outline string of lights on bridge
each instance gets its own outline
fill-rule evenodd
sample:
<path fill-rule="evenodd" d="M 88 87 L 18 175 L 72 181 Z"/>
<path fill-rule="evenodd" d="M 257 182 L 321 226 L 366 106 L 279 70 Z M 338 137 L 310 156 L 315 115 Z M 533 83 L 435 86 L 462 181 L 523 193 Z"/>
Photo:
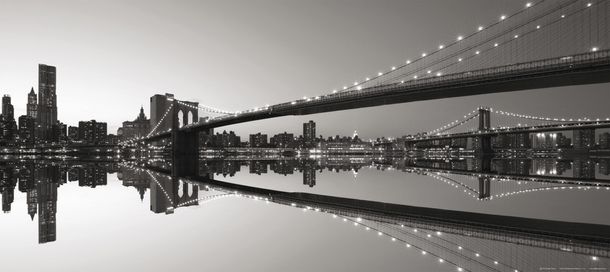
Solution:
<path fill-rule="evenodd" d="M 420 57 L 417 58 L 412 61 L 409 59 L 404 62 L 406 63 L 396 66 L 392 66 L 389 70 L 378 72 L 375 76 L 367 77 L 362 81 L 355 81 L 352 86 L 344 85 L 342 91 L 361 90 L 363 84 L 373 81 L 402 69 L 406 67 L 411 66 L 444 50 L 446 50 L 460 43 L 462 43 L 479 34 L 484 32 L 505 21 L 523 12 L 527 9 L 537 6 L 546 1 L 543 0 L 535 2 L 527 2 L 524 9 L 522 9 L 510 15 L 501 15 L 499 21 L 494 22 L 487 24 L 487 28 L 483 25 L 479 25 L 474 32 L 468 35 L 458 35 L 456 39 L 447 43 L 441 43 L 438 48 L 429 53 L 423 52 Z M 426 74 L 432 74 L 432 70 L 428 70 Z M 418 75 L 414 75 L 412 79 L 418 79 Z M 437 72 L 436 75 L 441 76 L 442 72 Z M 336 89 L 331 92 L 338 93 Z M 463 59 L 462 57 L 459 61 L 460 63 Z M 481 52 L 477 51 L 477 55 Z M 404 81 L 400 82 L 404 84 Z"/>
<path fill-rule="evenodd" d="M 438 78 L 444 74 L 441 71 L 451 67 L 460 63 L 467 60 L 477 57 L 497 48 L 511 43 L 516 40 L 537 32 L 544 27 L 552 25 L 576 14 L 587 9 L 593 5 L 592 3 L 587 3 L 584 7 L 576 11 L 569 14 L 563 14 L 553 21 L 545 25 L 539 24 L 534 28 L 524 33 L 520 34 L 513 34 L 506 40 L 502 42 L 494 42 L 493 45 L 485 49 L 482 49 L 482 45 L 487 44 L 489 41 L 482 42 L 477 45 L 470 48 L 470 49 L 474 49 L 481 48 L 481 49 L 475 50 L 473 54 L 465 57 L 461 56 L 457 57 L 457 61 L 451 63 L 443 67 L 436 69 L 440 71 L 435 73 Z M 417 71 L 426 71 L 427 75 L 433 74 L 433 71 L 425 68 L 421 68 Z M 443 59 L 443 60 L 435 62 L 427 67 L 432 67 L 448 59 Z M 593 46 L 590 50 L 591 52 L 595 52 L 599 51 L 599 47 Z M 418 75 L 411 73 L 414 80 L 418 78 Z M 511 30 L 498 36 L 505 36 Z M 404 84 L 405 82 L 404 80 L 399 83 Z M 601 0 L 598 2 L 602 2 L 607 0 Z M 562 6 L 558 9 L 566 8 Z M 551 14 L 554 12 L 550 12 L 547 14 Z M 575 4 L 576 2 L 571 3 Z M 543 17 L 537 18 L 539 19 Z"/>
<path fill-rule="evenodd" d="M 411 225 L 412 233 L 405 228 L 405 224 L 399 224 L 395 227 L 393 223 L 389 227 L 405 229 L 404 234 L 409 235 L 431 244 L 446 249 L 450 249 L 431 239 L 438 239 L 455 247 L 457 251 L 450 251 L 453 253 L 459 252 L 460 255 L 473 262 L 473 260 L 482 265 L 487 266 L 487 264 L 477 259 L 481 258 L 485 259 L 491 264 L 495 266 L 503 266 L 508 268 L 515 272 L 521 271 L 511 266 L 501 262 L 491 257 L 485 256 L 477 251 L 473 250 L 441 237 L 442 233 L 440 230 L 430 230 L 430 233 Z M 359 217 L 354 218 L 343 216 L 339 216 L 324 209 L 308 206 L 301 206 L 293 202 L 289 205 L 292 207 L 301 208 L 304 212 L 313 211 L 332 215 L 333 218 L 342 218 L 344 222 L 351 222 L 355 226 L 363 225 L 366 231 L 372 230 L 377 231 L 377 235 L 381 237 L 389 237 L 392 242 L 400 241 L 405 244 L 406 248 L 414 248 L 420 251 L 423 256 L 428 255 L 434 256 L 441 263 L 448 263 L 454 265 L 458 271 L 472 271 L 462 267 L 456 263 L 445 259 L 439 255 L 432 252 L 428 252 L 422 247 L 409 243 L 408 241 L 390 233 L 363 223 L 363 219 Z M 251 194 L 244 194 L 238 191 L 233 191 L 225 189 L 221 187 L 215 188 L 205 185 L 206 189 L 220 192 L 224 192 L 223 194 L 207 196 L 200 199 L 209 201 L 229 197 L 239 197 L 258 201 L 263 199 L 268 205 L 272 201 L 267 197 L 263 197 Z M 171 201 L 168 194 L 163 189 L 163 188 L 149 170 L 145 170 L 163 191 L 167 198 Z M 597 261 L 600 259 L 595 256 L 590 256 L 591 261 Z M 191 202 L 188 201 L 177 206 L 181 207 L 185 206 Z M 128 165 L 129 168 L 140 170 L 140 169 Z M 543 190 L 553 190 L 548 187 Z M 418 236 L 419 233 L 424 236 Z"/>

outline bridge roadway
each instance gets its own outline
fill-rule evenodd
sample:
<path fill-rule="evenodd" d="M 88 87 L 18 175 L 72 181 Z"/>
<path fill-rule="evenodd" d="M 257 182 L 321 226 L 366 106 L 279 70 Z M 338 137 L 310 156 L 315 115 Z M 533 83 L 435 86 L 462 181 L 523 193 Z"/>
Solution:
<path fill-rule="evenodd" d="M 274 203 L 295 207 L 317 209 L 321 212 L 362 219 L 407 226 L 413 228 L 419 228 L 472 237 L 556 250 L 568 250 L 574 253 L 605 257 L 610 257 L 610 226 L 604 225 L 567 222 L 478 213 L 412 206 L 356 199 L 297 192 L 287 192 L 242 185 L 216 180 L 207 175 L 181 178 L 186 182 L 206 186 L 210 189 L 249 196 L 256 196 Z M 161 174 L 171 175 L 170 171 L 162 169 L 149 167 L 149 169 Z"/>
<path fill-rule="evenodd" d="M 181 128 L 185 130 L 203 130 L 251 121 L 291 115 L 304 115 L 350 109 L 436 99 L 505 92 L 545 88 L 610 82 L 610 49 L 576 55 L 540 60 L 446 75 L 377 86 L 351 91 L 335 93 L 278 104 L 256 110 L 245 111 L 240 113 L 219 118 L 215 118 Z"/>
<path fill-rule="evenodd" d="M 495 129 L 478 131 L 465 132 L 449 134 L 422 136 L 410 138 L 407 138 L 407 142 L 413 143 L 416 142 L 422 142 L 441 139 L 466 138 L 478 136 L 494 136 L 506 134 L 533 133 L 563 131 L 568 131 L 584 129 L 597 129 L 610 128 L 610 120 L 601 120 L 597 121 L 578 121 L 571 123 L 565 123 L 545 125 L 516 127 L 501 129 Z"/>
<path fill-rule="evenodd" d="M 610 49 L 576 55 L 540 60 L 465 72 L 425 78 L 398 83 L 387 84 L 356 90 L 335 93 L 283 103 L 215 118 L 185 126 L 179 129 L 187 133 L 205 131 L 219 127 L 252 121 L 292 115 L 304 115 L 367 107 L 464 96 L 536 89 L 553 87 L 603 83 L 610 83 Z M 171 132 L 163 131 L 142 140 L 150 142 L 170 138 Z"/>

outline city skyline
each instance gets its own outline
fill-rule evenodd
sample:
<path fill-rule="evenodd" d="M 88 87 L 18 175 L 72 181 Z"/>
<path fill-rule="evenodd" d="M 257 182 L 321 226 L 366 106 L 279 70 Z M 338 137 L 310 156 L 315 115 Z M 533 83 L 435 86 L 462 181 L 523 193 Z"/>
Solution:
<path fill-rule="evenodd" d="M 279 26 L 277 14 L 266 20 L 255 20 L 251 27 L 242 28 L 245 20 L 252 16 L 265 17 L 266 10 L 245 5 L 237 10 L 235 21 L 224 34 L 213 29 L 224 19 L 214 16 L 197 16 L 188 9 L 205 7 L 214 12 L 233 8 L 234 3 L 189 3 L 168 6 L 156 1 L 130 18 L 136 7 L 130 4 L 112 3 L 104 5 L 97 3 L 63 2 L 74 4 L 74 9 L 90 16 L 63 13 L 60 6 L 52 7 L 39 3 L 25 1 L 2 9 L 0 13 L 9 24 L 14 32 L 30 33 L 9 39 L 4 52 L 17 52 L 17 45 L 27 45 L 15 54 L 6 56 L 0 66 L 0 91 L 11 95 L 17 116 L 25 111 L 27 93 L 33 86 L 38 94 L 37 63 L 46 63 L 57 67 L 58 119 L 74 126 L 78 121 L 95 119 L 109 122 L 109 133 L 114 133 L 123 121 L 132 119 L 142 104 L 149 113 L 147 97 L 155 93 L 172 92 L 178 97 L 229 110 L 238 110 L 326 93 L 358 78 L 375 73 L 374 67 L 384 69 L 402 59 L 412 57 L 459 33 L 469 32 L 475 25 L 493 20 L 492 14 L 508 13 L 520 7 L 521 3 L 473 1 L 461 5 L 449 4 L 440 1 L 405 3 L 390 1 L 362 19 L 361 10 L 373 4 L 357 2 L 347 9 L 338 3 L 305 3 L 287 2 L 279 7 L 286 14 L 294 15 L 294 19 Z M 431 129 L 430 125 L 447 121 L 445 116 L 461 115 L 473 107 L 482 105 L 501 108 L 516 107 L 515 111 L 553 115 L 559 113 L 578 116 L 603 117 L 605 106 L 600 98 L 608 84 L 593 86 L 564 87 L 528 92 L 518 92 L 360 109 L 324 114 L 324 122 L 319 122 L 319 130 L 332 135 L 337 134 L 348 135 L 356 129 L 365 138 L 403 135 Z M 297 131 L 300 123 L 309 120 L 320 121 L 321 115 L 291 117 L 233 126 L 229 128 L 241 134 L 248 134 L 261 126 L 267 127 L 266 133 L 271 134 L 287 130 Z M 103 18 L 97 8 L 102 11 L 111 7 L 120 9 L 117 21 L 101 28 L 104 33 L 117 36 L 112 44 L 104 44 L 100 38 L 86 33 L 87 28 L 94 29 Z M 420 12 L 439 7 L 454 11 L 434 20 L 422 20 Z M 31 41 L 54 34 L 59 35 L 45 47 L 27 48 Z M 31 26 L 41 18 L 45 18 L 50 30 L 44 34 Z M 314 23 L 296 12 L 304 8 L 321 21 Z M 377 120 L 393 120 L 395 116 L 406 116 L 403 123 L 391 126 Z M 248 72 L 236 78 L 230 70 L 236 67 L 245 67 Z M 359 39 L 380 39 L 389 42 L 382 44 L 358 43 Z M 156 29 L 144 24 L 153 21 L 172 22 Z M 83 35 L 79 50 L 72 50 L 69 41 L 73 41 Z M 40 13 L 46 8 L 62 15 L 65 19 Z M 81 26 L 72 26 L 69 31 L 55 26 L 65 24 L 66 20 Z M 120 23 L 134 22 L 137 18 L 140 22 L 126 29 L 119 29 Z M 198 28 L 214 39 L 204 39 L 194 33 Z M 240 41 L 252 44 L 254 49 L 247 50 L 237 45 Z M 155 17 L 156 11 L 168 8 L 167 17 Z M 571 101 L 577 97 L 587 106 L 574 105 Z M 25 16 L 15 17 L 16 11 L 29 9 Z M 99 58 L 105 53 L 112 52 L 112 60 Z M 329 28 L 314 28 L 320 23 L 329 23 Z M 385 31 L 365 31 L 361 34 L 358 29 L 372 30 L 376 27 Z M 64 58 L 69 51 L 80 58 Z M 331 14 L 342 17 L 344 22 L 337 22 Z M 195 52 L 188 55 L 171 53 L 180 51 Z M 481 15 L 468 8 L 477 5 Z M 127 57 L 140 47 L 145 51 Z M 435 35 L 420 32 L 423 26 Z M 391 22 L 399 23 L 400 28 L 393 29 Z M 308 33 L 307 41 L 298 33 Z M 177 43 L 167 43 L 171 36 Z M 304 45 L 313 46 L 310 50 L 304 50 Z M 147 41 L 146 48 L 138 38 Z M 408 44 L 409 48 L 401 47 L 401 43 Z M 541 105 L 535 101 L 549 102 Z M 344 44 L 351 44 L 346 51 Z M 336 123 L 345 124 L 337 128 Z"/>

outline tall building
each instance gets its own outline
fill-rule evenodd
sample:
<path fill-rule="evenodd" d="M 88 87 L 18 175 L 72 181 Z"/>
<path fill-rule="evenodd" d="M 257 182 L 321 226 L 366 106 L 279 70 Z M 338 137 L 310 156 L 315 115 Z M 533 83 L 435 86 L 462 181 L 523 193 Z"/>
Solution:
<path fill-rule="evenodd" d="M 42 64 L 39 64 L 39 90 L 38 97 L 37 120 L 37 124 L 42 132 L 40 134 L 42 139 L 48 140 L 50 132 L 49 131 L 52 125 L 57 123 L 57 108 L 56 85 L 56 67 Z"/>
<path fill-rule="evenodd" d="M 1 119 L 2 125 L 2 139 L 5 143 L 12 144 L 14 140 L 17 133 L 17 125 L 14 118 L 14 109 L 11 103 L 11 97 L 8 95 L 4 95 L 2 99 L 2 121 Z"/>
<path fill-rule="evenodd" d="M 143 107 L 141 107 L 140 112 L 136 119 L 133 121 L 127 121 L 123 122 L 123 125 L 116 134 L 123 139 L 131 139 L 139 137 L 143 137 L 147 135 L 150 130 L 150 121 L 144 113 Z"/>
<path fill-rule="evenodd" d="M 595 130 L 593 129 L 577 129 L 573 131 L 573 145 L 574 149 L 586 149 L 591 148 L 595 146 Z"/>
<path fill-rule="evenodd" d="M 282 148 L 285 148 L 292 147 L 294 140 L 294 135 L 291 133 L 284 132 L 284 133 L 277 134 L 272 137 L 271 136 L 270 143 L 272 147 Z"/>
<path fill-rule="evenodd" d="M 67 136 L 70 141 L 75 141 L 79 140 L 79 134 L 78 127 L 74 126 L 69 126 L 68 129 Z"/>
<path fill-rule="evenodd" d="M 250 134 L 249 137 L 249 141 L 250 147 L 266 147 L 267 145 L 267 134 L 261 134 L 260 132 L 256 134 Z"/>
<path fill-rule="evenodd" d="M 314 146 L 315 145 L 316 135 L 316 125 L 314 121 L 310 120 L 308 123 L 304 123 L 303 126 L 303 135 L 304 145 L 308 147 Z"/>
<path fill-rule="evenodd" d="M 35 92 L 34 93 L 34 88 L 32 87 L 30 92 L 28 95 L 27 112 L 27 116 L 34 117 L 32 118 L 37 118 L 37 110 L 38 106 L 37 101 L 37 96 Z"/>
<path fill-rule="evenodd" d="M 34 117 L 27 115 L 23 115 L 19 117 L 18 122 L 19 128 L 18 133 L 20 142 L 28 144 L 31 144 L 35 142 L 35 121 Z"/>
<path fill-rule="evenodd" d="M 12 104 L 11 103 L 11 97 L 8 95 L 4 95 L 2 99 L 2 115 L 4 120 L 14 120 L 14 109 Z"/>
<path fill-rule="evenodd" d="M 97 122 L 95 119 L 90 121 L 80 121 L 78 129 L 79 136 L 79 140 L 85 143 L 94 144 L 101 144 L 106 142 L 107 132 L 107 124 L 104 122 Z"/>

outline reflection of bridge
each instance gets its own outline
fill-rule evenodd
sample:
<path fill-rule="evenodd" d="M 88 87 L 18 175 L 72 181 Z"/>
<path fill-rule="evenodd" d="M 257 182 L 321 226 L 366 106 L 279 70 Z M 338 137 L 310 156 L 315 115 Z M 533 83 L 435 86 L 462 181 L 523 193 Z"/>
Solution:
<path fill-rule="evenodd" d="M 463 271 L 530 271 L 533 264 L 507 261 L 507 255 L 500 254 L 501 250 L 495 250 L 489 247 L 493 245 L 503 249 L 518 245 L 518 250 L 544 250 L 566 257 L 589 261 L 601 257 L 610 257 L 610 226 L 553 221 L 426 208 L 313 194 L 285 192 L 218 181 L 208 176 L 199 176 L 182 180 L 210 191 L 223 192 L 210 198 L 218 199 L 231 196 L 274 203 L 300 209 L 306 212 L 325 214 L 340 218 L 356 226 L 361 226 L 366 230 L 375 230 L 376 235 L 387 237 L 394 242 L 402 242 L 409 248 L 418 249 L 424 254 L 434 256 L 438 261 L 453 265 Z M 481 248 L 480 242 L 486 244 L 485 248 Z M 165 176 L 159 172 L 152 175 Z"/>
<path fill-rule="evenodd" d="M 499 20 L 480 27 L 468 35 L 459 35 L 456 39 L 445 43 L 413 60 L 407 60 L 401 64 L 327 94 L 235 112 L 220 110 L 168 97 L 165 103 L 155 104 L 155 118 L 151 125 L 152 129 L 146 138 L 135 139 L 135 143 L 170 140 L 164 144 L 171 144 L 176 168 L 186 174 L 193 174 L 196 163 L 200 134 L 209 135 L 214 128 L 251 121 L 290 115 L 302 115 L 400 103 L 480 94 L 537 89 L 541 88 L 610 82 L 610 76 L 610 36 L 598 34 L 610 28 L 604 16 L 599 16 L 600 12 L 607 12 L 610 6 L 606 0 L 593 1 L 589 3 L 573 0 L 558 1 L 537 1 L 510 15 L 503 15 Z M 488 120 L 483 120 L 483 130 L 467 136 L 482 138 L 480 151 L 489 152 L 489 135 L 508 133 L 541 131 L 606 127 L 608 122 L 582 122 L 542 127 L 512 128 L 505 131 L 490 129 Z M 198 110 L 223 115 L 218 117 L 196 120 Z"/>

